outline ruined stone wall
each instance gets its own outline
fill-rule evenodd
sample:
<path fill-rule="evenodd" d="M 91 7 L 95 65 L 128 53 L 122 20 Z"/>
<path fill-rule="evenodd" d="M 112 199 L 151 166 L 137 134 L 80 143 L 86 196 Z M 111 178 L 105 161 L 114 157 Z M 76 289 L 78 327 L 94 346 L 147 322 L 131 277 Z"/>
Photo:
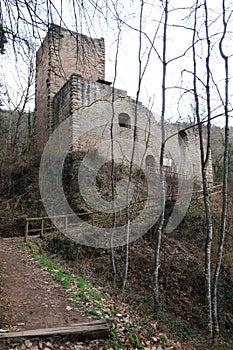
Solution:
<path fill-rule="evenodd" d="M 56 95 L 55 94 L 54 101 L 53 118 L 54 128 L 58 127 L 60 123 L 71 115 L 71 104 L 72 98 L 71 100 L 72 90 L 72 79 L 69 79 L 67 83 L 63 86 L 61 90 L 60 89 Z"/>
<path fill-rule="evenodd" d="M 113 136 L 115 140 L 123 139 L 125 143 L 129 142 L 127 151 L 132 147 L 134 127 L 136 121 L 136 140 L 142 149 L 144 146 L 145 155 L 144 164 L 147 154 L 153 155 L 157 169 L 159 169 L 160 143 L 161 137 L 160 125 L 156 122 L 152 113 L 145 107 L 141 104 L 137 104 L 137 109 L 135 109 L 136 104 L 132 98 L 128 97 L 126 91 L 114 89 L 114 104 L 112 104 L 113 87 L 104 84 L 84 79 L 79 75 L 73 74 L 68 81 L 56 95 L 54 99 L 54 114 L 55 126 L 58 126 L 65 118 L 71 117 L 72 139 L 73 150 L 79 150 L 86 151 L 98 147 L 106 141 L 111 141 L 110 129 L 112 120 L 114 121 Z M 193 132 L 187 133 L 187 142 L 182 143 L 176 126 L 166 125 L 166 138 L 173 134 L 171 139 L 166 143 L 165 152 L 165 158 L 172 159 L 175 167 L 181 166 L 180 159 L 185 156 L 192 164 L 195 185 L 201 186 L 201 172 L 199 142 L 197 135 Z M 128 115 L 130 127 L 120 127 L 118 118 L 121 113 Z M 212 183 L 212 165 L 210 160 L 210 165 L 208 169 L 209 183 Z M 114 157 L 121 156 L 120 151 L 116 146 Z M 187 176 L 187 169 L 175 169 L 181 173 L 183 171 L 185 176 Z M 105 143 L 106 147 L 109 147 L 109 143 Z M 136 113 L 137 120 L 135 120 L 135 111 Z"/>
<path fill-rule="evenodd" d="M 87 151 L 110 139 L 111 121 L 114 121 L 113 135 L 116 140 L 120 138 L 128 141 L 128 150 L 132 148 L 134 127 L 136 122 L 136 141 L 145 148 L 145 156 L 153 155 L 158 168 L 159 164 L 161 132 L 160 127 L 149 110 L 140 103 L 136 105 L 135 100 L 127 96 L 127 92 L 113 88 L 104 82 L 104 69 L 105 59 L 103 39 L 92 39 L 53 25 L 50 29 L 37 55 L 36 100 L 36 132 L 39 148 L 42 149 L 54 129 L 66 118 L 71 117 L 72 143 L 73 149 Z M 198 139 L 194 133 L 189 133 L 187 142 L 184 147 L 180 141 L 177 130 L 173 125 L 166 129 L 166 137 L 175 134 L 169 141 L 165 150 L 165 156 L 167 162 L 172 161 L 176 167 L 181 157 L 188 155 L 193 163 L 194 181 L 199 184 L 201 183 L 200 153 Z M 129 125 L 122 126 L 119 120 L 121 114 L 129 118 Z M 212 183 L 212 165 L 210 161 L 209 170 L 209 182 Z M 122 150 L 118 147 L 115 154 L 121 156 Z"/>
<path fill-rule="evenodd" d="M 112 87 L 103 83 L 83 79 L 80 75 L 74 74 L 56 95 L 54 99 L 54 114 L 55 126 L 57 126 L 65 119 L 70 116 L 72 117 L 73 133 L 73 143 L 74 149 L 88 149 L 99 143 L 101 140 L 110 139 L 110 128 L 111 122 L 113 119 L 115 136 L 131 140 L 135 121 L 135 102 L 132 98 L 128 97 L 126 91 L 112 88 Z M 151 112 L 139 102 L 137 108 L 137 141 L 144 143 L 146 140 L 145 130 L 149 131 L 149 124 L 153 122 L 153 116 Z M 119 123 L 118 118 L 121 113 L 127 114 L 130 119 L 130 128 L 119 127 Z M 112 105 L 113 92 L 114 94 L 114 104 Z M 87 135 L 85 130 L 89 131 Z"/>
<path fill-rule="evenodd" d="M 70 76 L 74 73 L 78 74 L 91 81 L 104 80 L 105 76 L 105 54 L 104 39 L 93 39 L 86 36 L 65 29 L 52 24 L 45 38 L 43 43 L 37 53 L 36 62 L 36 121 L 35 125 L 36 131 L 36 141 L 39 149 L 41 150 L 47 141 L 49 136 L 54 129 L 54 104 L 54 96 L 68 80 Z"/>
<path fill-rule="evenodd" d="M 167 133 L 166 138 L 170 135 L 174 135 L 168 142 L 168 146 L 171 148 L 178 142 L 176 150 L 180 153 L 182 148 L 182 144 L 187 150 L 187 154 L 188 158 L 192 163 L 193 169 L 193 178 L 195 186 L 199 189 L 202 187 L 201 161 L 200 145 L 198 133 L 196 129 L 191 129 L 185 132 L 186 136 L 185 141 L 181 139 L 180 134 L 179 136 L 177 125 L 171 125 L 167 127 Z M 207 174 L 209 186 L 213 186 L 213 171 L 211 153 L 210 151 L 210 156 L 209 163 L 207 169 Z M 203 143 L 205 148 L 207 147 L 207 143 L 204 138 Z"/>

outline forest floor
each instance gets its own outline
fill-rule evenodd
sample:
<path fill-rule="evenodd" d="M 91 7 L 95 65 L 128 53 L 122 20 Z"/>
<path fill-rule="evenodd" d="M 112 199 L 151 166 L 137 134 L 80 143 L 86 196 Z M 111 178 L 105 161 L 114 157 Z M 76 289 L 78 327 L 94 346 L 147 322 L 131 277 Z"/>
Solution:
<path fill-rule="evenodd" d="M 90 304 L 84 300 L 82 312 L 71 304 L 68 293 L 47 269 L 29 253 L 22 242 L 22 238 L 0 238 L 0 332 L 17 331 L 46 328 L 59 327 L 80 322 L 89 322 L 91 317 L 84 314 L 85 307 L 90 308 Z M 135 349 L 139 348 L 152 349 L 183 349 L 178 342 L 176 346 L 167 339 L 165 335 L 144 339 L 144 347 L 142 347 L 137 334 L 130 330 L 130 345 L 128 338 L 125 342 L 125 347 L 118 345 L 113 340 L 112 345 L 103 340 L 102 341 L 96 340 L 82 342 L 67 337 L 31 338 L 22 337 L 18 339 L 14 338 L 0 341 L 0 350 L 46 350 L 57 349 L 61 350 L 102 349 Z M 134 316 L 127 312 L 125 303 L 121 303 L 115 311 L 115 321 L 122 333 L 121 339 L 124 345 L 124 325 L 129 325 L 130 321 Z M 116 307 L 110 297 L 108 300 L 104 299 L 105 305 L 105 310 L 112 310 Z M 98 295 L 93 291 L 93 296 Z M 36 243 L 33 247 L 38 247 Z"/>
<path fill-rule="evenodd" d="M 83 342 L 67 337 L 27 338 L 13 339 L 0 343 L 0 350 L 111 350 L 132 349 L 159 350 L 194 350 L 219 349 L 220 347 L 210 347 L 205 344 L 204 317 L 205 313 L 202 309 L 203 299 L 203 284 L 201 264 L 195 257 L 193 246 L 189 244 L 183 244 L 171 238 L 164 238 L 163 246 L 161 252 L 161 266 L 160 289 L 163 311 L 159 320 L 154 317 L 153 306 L 153 249 L 146 240 L 135 242 L 130 248 L 130 265 L 127 289 L 123 294 L 121 290 L 119 277 L 117 283 L 119 287 L 113 288 L 108 251 L 80 250 L 80 254 L 72 261 L 64 260 L 64 250 L 55 254 L 51 242 L 61 243 L 62 250 L 67 242 L 60 236 L 61 241 L 57 241 L 59 236 L 55 232 L 42 240 L 32 236 L 26 246 L 23 242 L 23 237 L 5 238 L 0 238 L 0 332 L 64 326 L 88 320 L 105 318 L 108 322 L 110 331 L 109 339 L 105 340 L 98 339 Z M 118 265 L 119 276 L 123 274 L 124 260 L 124 249 L 120 248 L 115 254 Z M 203 330 L 203 338 L 198 340 L 200 329 Z M 70 246 L 67 251 L 71 253 L 74 247 Z M 74 283 L 78 277 L 79 282 L 78 287 Z M 226 345 L 223 349 L 232 349 Z M 75 304 L 72 300 L 75 295 Z"/>
<path fill-rule="evenodd" d="M 20 238 L 0 238 L 0 332 L 15 331 L 21 331 L 31 329 L 38 329 L 52 327 L 64 326 L 84 321 L 89 321 L 91 317 L 85 316 L 85 308 L 91 307 L 85 298 L 81 311 L 70 303 L 68 292 L 61 285 L 48 271 L 43 265 L 34 258 L 31 255 L 22 243 L 22 237 Z M 42 350 L 57 349 L 61 350 L 102 349 L 148 349 L 152 350 L 156 349 L 160 350 L 165 349 L 186 349 L 178 342 L 169 341 L 166 335 L 156 330 L 156 321 L 152 327 L 152 331 L 148 337 L 145 336 L 143 327 L 139 327 L 139 319 L 135 314 L 122 299 L 115 303 L 110 295 L 105 294 L 104 299 L 105 309 L 107 317 L 111 323 L 115 323 L 115 327 L 119 327 L 110 335 L 114 338 L 117 332 L 118 340 L 114 339 L 109 342 L 96 340 L 82 342 L 72 339 L 59 337 L 41 338 L 27 338 L 23 337 L 18 339 L 14 338 L 0 341 L 0 350 L 24 350 L 28 349 L 35 350 Z M 133 324 L 138 322 L 138 324 L 135 329 Z M 97 295 L 93 289 L 92 295 Z M 146 317 L 144 319 L 146 325 Z"/>

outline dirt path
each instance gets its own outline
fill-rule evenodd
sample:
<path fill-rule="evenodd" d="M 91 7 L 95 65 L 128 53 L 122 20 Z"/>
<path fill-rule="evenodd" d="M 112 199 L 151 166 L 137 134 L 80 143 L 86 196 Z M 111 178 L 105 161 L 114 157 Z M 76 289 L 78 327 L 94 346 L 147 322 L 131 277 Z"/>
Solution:
<path fill-rule="evenodd" d="M 18 245 L 23 239 L 0 239 L 0 328 L 5 330 L 20 330 L 62 326 L 88 320 L 74 309 L 70 309 L 64 290 L 48 272 L 36 261 L 24 251 L 20 250 Z"/>

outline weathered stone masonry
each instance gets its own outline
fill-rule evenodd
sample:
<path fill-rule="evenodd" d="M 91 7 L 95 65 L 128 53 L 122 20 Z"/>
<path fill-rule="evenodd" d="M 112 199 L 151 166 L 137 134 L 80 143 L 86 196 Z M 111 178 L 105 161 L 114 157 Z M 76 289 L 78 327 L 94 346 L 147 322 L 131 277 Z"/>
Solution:
<path fill-rule="evenodd" d="M 145 157 L 145 163 L 147 156 L 156 160 L 155 164 L 158 164 L 160 144 L 160 127 L 149 110 L 140 103 L 136 104 L 134 100 L 128 96 L 126 91 L 121 90 L 111 87 L 109 83 L 105 81 L 105 54 L 104 39 L 92 39 L 52 24 L 37 54 L 36 81 L 36 111 L 35 116 L 36 142 L 40 153 L 54 129 L 66 118 L 71 117 L 72 141 L 72 149 L 86 150 L 93 148 L 105 139 L 110 140 L 110 125 L 113 117 L 115 122 L 114 127 L 114 137 L 128 139 L 132 144 L 135 119 L 135 111 L 137 111 L 137 141 L 141 144 L 145 144 L 149 136 L 148 148 Z M 200 152 L 198 140 L 194 132 L 188 132 L 186 146 L 193 162 L 195 183 L 201 183 Z M 182 145 L 177 134 L 168 143 L 172 152 L 166 152 L 166 163 L 175 165 L 180 155 Z M 174 127 L 167 127 L 167 137 L 177 131 Z M 212 183 L 212 163 L 209 167 L 209 182 Z M 82 126 L 85 121 L 88 133 L 82 133 Z M 97 120 L 99 126 L 95 127 Z M 112 103 L 114 95 L 114 105 Z"/>
<path fill-rule="evenodd" d="M 52 24 L 40 48 L 37 53 L 36 62 L 36 107 L 35 118 L 36 140 L 38 149 L 42 150 L 54 128 L 54 119 L 53 121 L 54 112 L 53 108 L 54 96 L 67 81 L 72 74 L 80 74 L 83 78 L 91 81 L 104 80 L 105 72 L 105 54 L 104 39 L 92 39 L 88 37 L 65 29 Z"/>

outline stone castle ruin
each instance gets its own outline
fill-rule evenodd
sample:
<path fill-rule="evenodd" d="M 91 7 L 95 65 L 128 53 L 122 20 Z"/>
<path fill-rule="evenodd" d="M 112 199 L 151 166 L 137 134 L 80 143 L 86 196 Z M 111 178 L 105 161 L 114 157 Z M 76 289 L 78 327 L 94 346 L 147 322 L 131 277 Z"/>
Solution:
<path fill-rule="evenodd" d="M 135 154 L 143 155 L 140 161 L 145 168 L 159 171 L 159 161 L 161 132 L 159 124 L 155 119 L 152 112 L 145 107 L 128 96 L 126 91 L 117 89 L 105 80 L 105 48 L 104 39 L 93 39 L 81 34 L 73 32 L 52 24 L 37 54 L 36 61 L 36 99 L 35 122 L 35 138 L 38 149 L 41 153 L 52 132 L 66 120 L 69 120 L 69 127 L 71 138 L 71 150 L 94 150 L 101 155 L 111 153 L 111 140 L 114 140 L 114 158 L 118 159 L 124 157 L 130 162 L 129 155 L 134 146 L 136 150 Z M 201 184 L 201 176 L 199 141 L 194 131 L 187 132 L 183 131 L 179 133 L 175 126 L 167 125 L 166 132 L 166 137 L 173 135 L 166 143 L 164 165 L 168 172 L 175 173 L 183 173 L 187 177 L 190 170 L 193 172 L 195 184 Z M 209 164 L 209 184 L 213 183 L 212 170 L 212 164 Z M 187 169 L 187 157 L 191 163 L 190 169 Z"/>

